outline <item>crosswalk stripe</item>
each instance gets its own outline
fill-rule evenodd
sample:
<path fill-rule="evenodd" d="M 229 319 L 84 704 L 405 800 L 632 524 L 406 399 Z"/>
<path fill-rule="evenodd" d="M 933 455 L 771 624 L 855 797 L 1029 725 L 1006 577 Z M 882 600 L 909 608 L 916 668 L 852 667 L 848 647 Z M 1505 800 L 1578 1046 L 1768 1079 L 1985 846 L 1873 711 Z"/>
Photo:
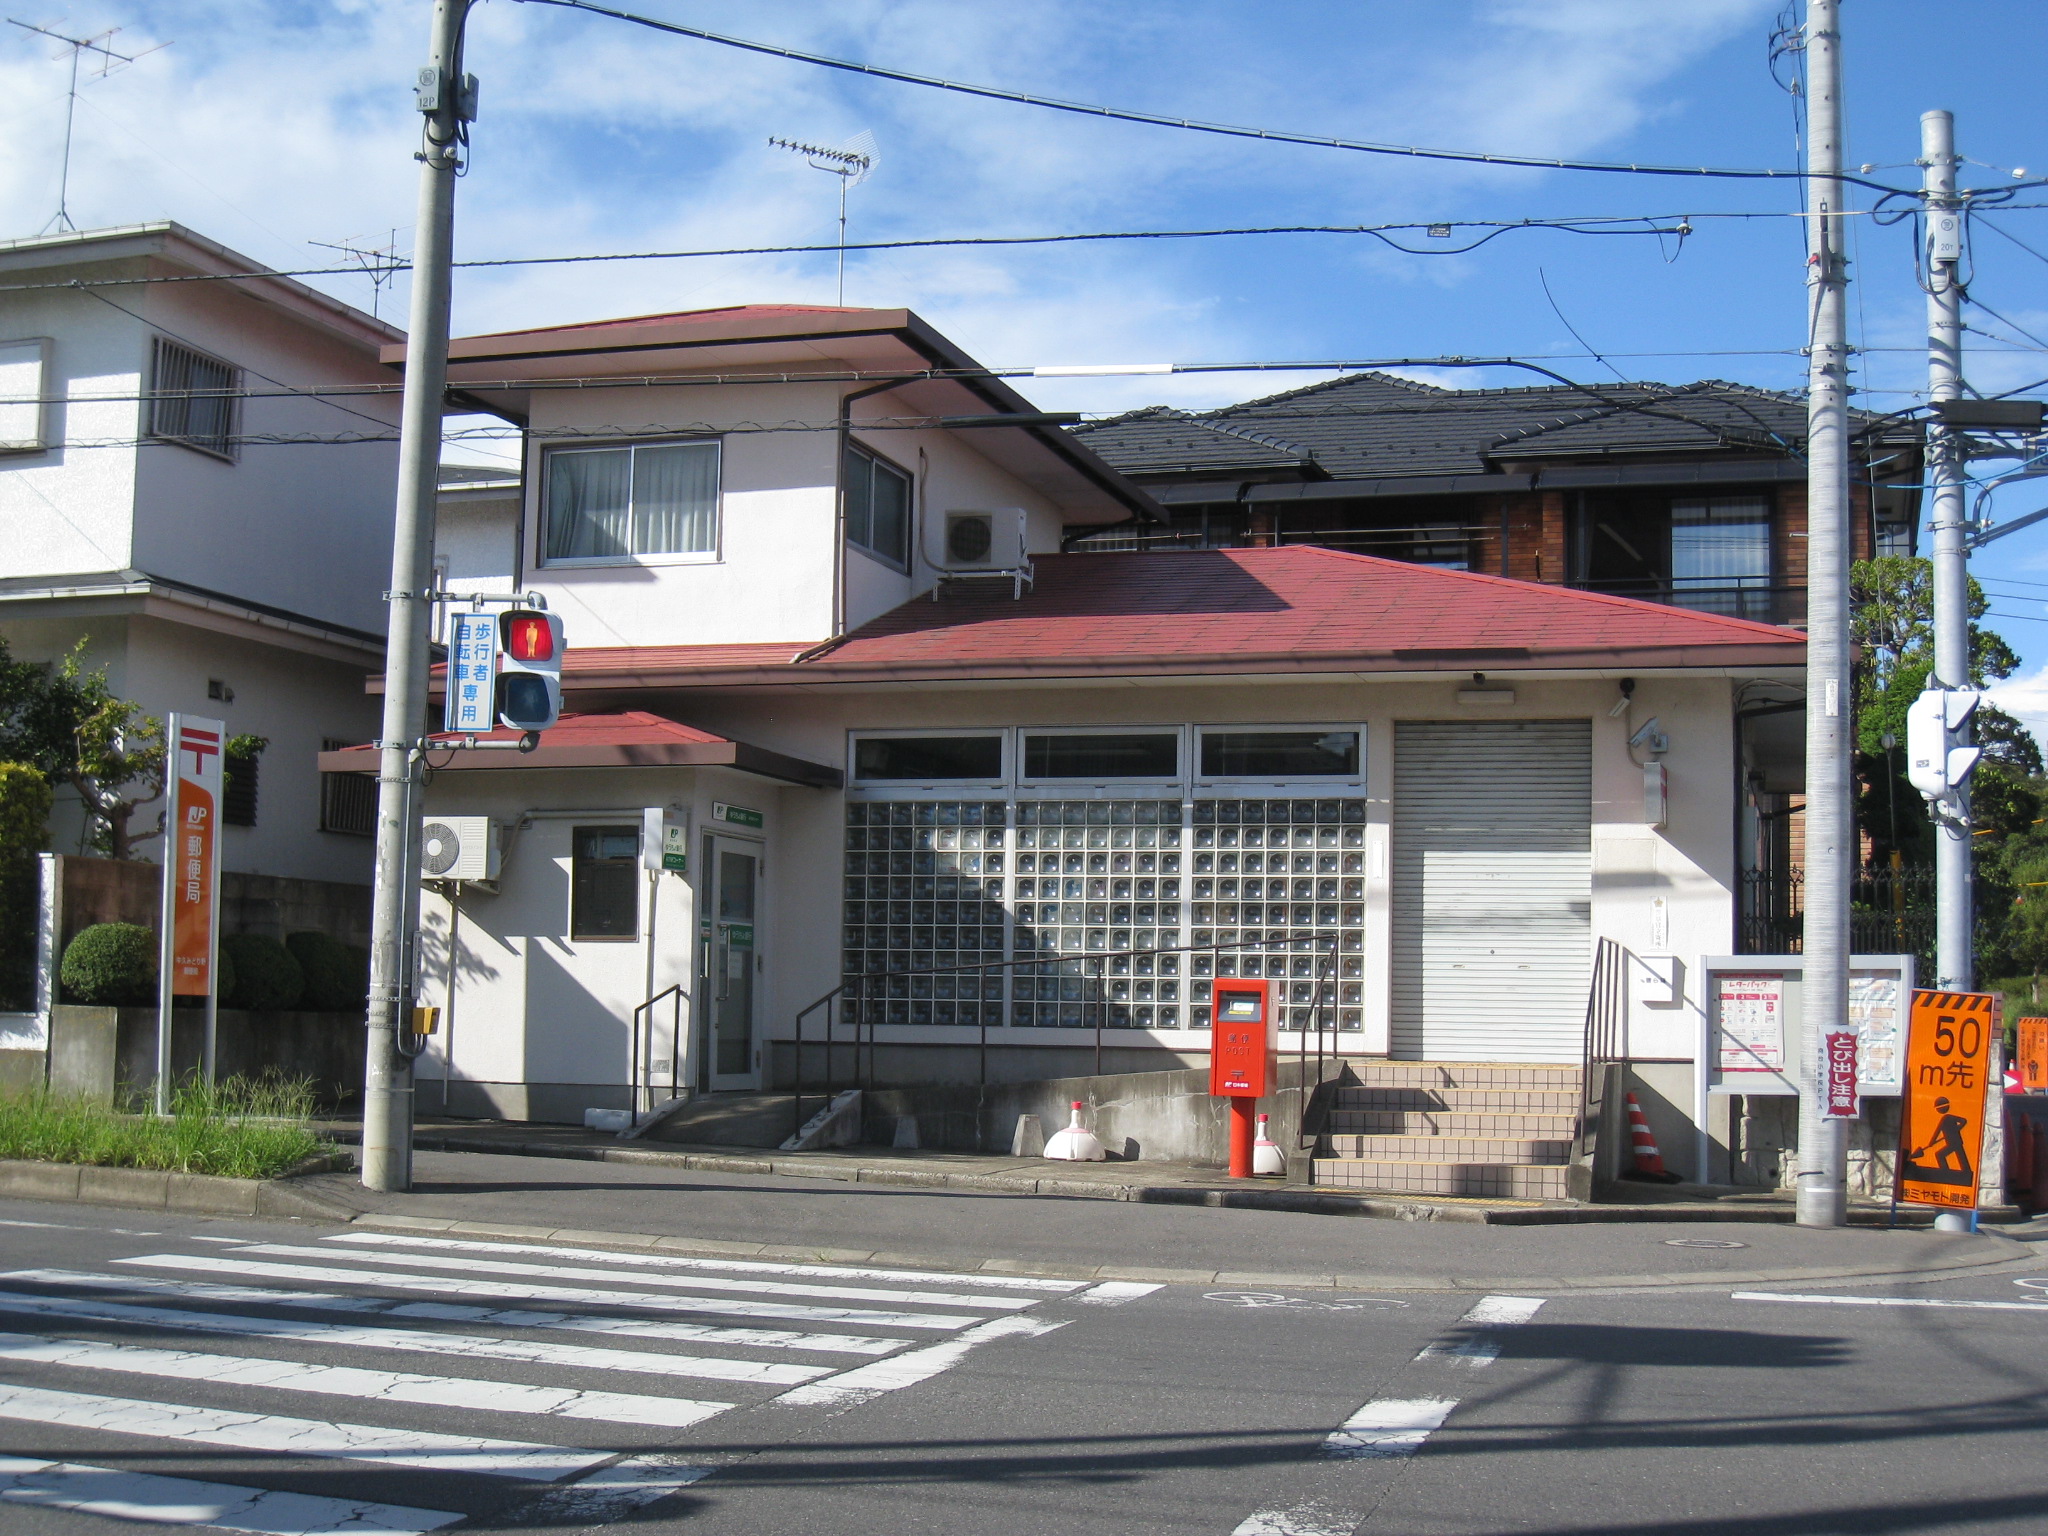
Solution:
<path fill-rule="evenodd" d="M 691 1356 L 417 1330 L 344 1325 L 216 1313 L 70 1297 L 50 1297 L 0 1290 L 0 1311 L 157 1324 L 172 1328 L 327 1344 L 441 1354 L 546 1365 L 725 1380 L 783 1386 L 799 1384 L 830 1373 L 832 1367 Z"/>
<path fill-rule="evenodd" d="M 537 1529 L 592 1526 L 614 1522 L 642 1506 L 673 1493 L 708 1476 L 716 1469 L 710 1465 L 691 1464 L 656 1456 L 630 1456 L 572 1483 L 549 1488 L 520 1506 L 518 1516 L 522 1526 Z"/>
<path fill-rule="evenodd" d="M 864 1279 L 926 1284 L 967 1280 L 978 1287 L 1042 1292 L 1055 1295 L 1071 1293 L 1090 1285 L 1089 1281 L 975 1273 L 967 1275 L 871 1267 L 705 1258 L 664 1253 L 658 1255 L 614 1250 L 354 1231 L 323 1238 L 324 1243 L 411 1247 L 500 1254 L 533 1254 L 636 1266 L 833 1279 Z"/>
<path fill-rule="evenodd" d="M 0 1272 L 0 1280 L 240 1304 L 278 1305 L 312 1310 L 571 1331 L 671 1341 L 835 1353 L 881 1355 L 902 1348 L 908 1340 L 852 1334 L 829 1334 L 461 1305 L 267 1287 L 237 1286 L 130 1274 L 108 1275 L 66 1270 L 26 1269 Z"/>
<path fill-rule="evenodd" d="M 1461 1335 L 1433 1341 L 1414 1357 L 1416 1362 L 1441 1361 L 1478 1369 L 1489 1365 L 1501 1354 L 1503 1339 L 1496 1333 L 1468 1332 Z M 1528 1323 L 1544 1305 L 1544 1299 L 1490 1294 L 1481 1298 L 1459 1320 L 1466 1329 L 1517 1327 Z"/>
<path fill-rule="evenodd" d="M 848 1370 L 826 1380 L 791 1389 L 772 1400 L 784 1406 L 850 1405 L 926 1381 L 960 1363 L 972 1349 L 995 1338 L 1044 1335 L 1065 1327 L 1067 1323 L 1012 1316 L 990 1320 L 951 1339 Z"/>
<path fill-rule="evenodd" d="M 417 1536 L 462 1520 L 462 1514 L 246 1487 L 86 1465 L 0 1456 L 0 1501 L 46 1508 L 71 1510 L 132 1521 L 255 1533 L 265 1536 L 339 1536 L 343 1533 L 387 1533 L 391 1536 Z"/>
<path fill-rule="evenodd" d="M 554 1483 L 611 1458 L 613 1453 L 498 1439 L 205 1408 L 143 1399 L 128 1399 L 39 1388 L 0 1385 L 0 1419 L 85 1428 L 255 1451 L 506 1477 L 536 1483 Z"/>
<path fill-rule="evenodd" d="M 455 1276 L 400 1274 L 318 1266 L 289 1265 L 220 1255 L 157 1254 L 115 1259 L 114 1263 L 182 1271 L 248 1275 L 277 1279 L 426 1291 L 442 1296 L 461 1295 L 760 1318 L 786 1321 L 956 1331 L 986 1320 L 974 1315 L 905 1312 L 814 1306 L 726 1298 L 677 1296 L 625 1289 L 598 1289 L 471 1279 Z M 334 1257 L 322 1249 L 321 1257 Z"/>
<path fill-rule="evenodd" d="M 1457 1405 L 1457 1399 L 1383 1399 L 1366 1403 L 1325 1440 L 1323 1455 L 1339 1459 L 1403 1457 L 1418 1451 L 1433 1430 L 1440 1426 Z"/>
<path fill-rule="evenodd" d="M 995 1310 L 1023 1310 L 1036 1304 L 1036 1300 L 943 1291 L 924 1292 L 886 1288 L 803 1284 L 764 1280 L 738 1280 L 698 1274 L 636 1274 L 631 1277 L 636 1283 L 738 1294 L 778 1296 L 802 1300 L 830 1300 L 963 1306 Z M 235 1251 L 241 1255 L 348 1262 L 544 1279 L 616 1281 L 619 1277 L 615 1271 L 578 1265 L 535 1264 L 435 1253 L 352 1251 L 343 1254 L 329 1248 L 278 1244 L 255 1244 Z"/>
<path fill-rule="evenodd" d="M 177 1350 L 86 1340 L 0 1333 L 0 1359 L 244 1386 L 458 1408 L 473 1411 L 555 1416 L 613 1423 L 678 1428 L 701 1422 L 733 1406 L 727 1403 L 519 1384 Z"/>

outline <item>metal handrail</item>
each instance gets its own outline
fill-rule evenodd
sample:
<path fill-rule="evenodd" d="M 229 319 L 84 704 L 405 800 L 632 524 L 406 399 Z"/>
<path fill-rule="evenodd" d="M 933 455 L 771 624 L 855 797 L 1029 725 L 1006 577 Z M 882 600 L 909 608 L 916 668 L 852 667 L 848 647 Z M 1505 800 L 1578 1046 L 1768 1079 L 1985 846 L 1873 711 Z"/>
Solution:
<path fill-rule="evenodd" d="M 1625 950 L 1614 938 L 1602 937 L 1597 942 L 1590 982 L 1582 1046 L 1581 1104 L 1575 1157 L 1583 1159 L 1590 1152 L 1594 1136 L 1593 1117 L 1595 1070 L 1627 1059 Z"/>
<path fill-rule="evenodd" d="M 793 1110 L 792 1135 L 802 1132 L 807 1085 L 804 1072 L 805 1020 L 820 1009 L 826 1009 L 823 1043 L 826 1057 L 823 1096 L 829 1101 L 835 1090 L 834 1057 L 837 1041 L 834 1014 L 849 983 L 1009 971 L 1018 966 L 1044 967 L 1074 960 L 1093 962 L 1097 996 L 1082 1001 L 1094 1003 L 1094 1050 L 1096 1075 L 1101 1075 L 1104 1022 L 1110 1003 L 1103 985 L 1108 960 L 1204 953 L 1213 955 L 1211 981 L 1225 951 L 1236 953 L 1264 951 L 1298 952 L 1298 946 L 1312 945 L 1322 951 L 1308 1008 L 1315 1023 L 1315 1062 L 1319 1082 L 1326 1058 L 1324 1034 L 1334 1032 L 1334 1025 L 1324 1026 L 1325 999 L 1337 961 L 1339 936 L 1331 933 L 1304 940 L 1240 941 L 1073 955 L 1050 955 L 910 971 L 868 972 L 842 978 L 836 986 L 794 1014 Z M 853 1022 L 855 1086 L 865 1089 L 873 1086 L 877 1023 L 857 1017 Z M 988 1086 L 988 1025 L 985 1009 L 979 1023 L 979 1086 Z M 1300 1070 L 1307 1072 L 1309 1030 L 1297 1031 L 1296 1054 Z M 1339 1053 L 1333 1041 L 1326 1052 L 1333 1061 Z M 866 1069 L 862 1070 L 863 1031 L 866 1045 Z"/>
<path fill-rule="evenodd" d="M 680 1097 L 678 1078 L 681 1060 L 681 1013 L 687 995 L 681 983 L 674 983 L 635 1007 L 631 1019 L 631 1040 L 629 1050 L 629 1113 L 636 1125 L 642 1107 L 641 1098 L 643 1087 L 647 1098 L 646 1108 L 652 1109 L 652 1073 L 654 1039 L 651 1012 L 661 1001 L 674 997 L 671 1036 L 671 1090 Z M 643 1063 L 643 1037 L 641 1023 L 643 1014 L 649 1016 L 645 1033 L 645 1059 Z"/>

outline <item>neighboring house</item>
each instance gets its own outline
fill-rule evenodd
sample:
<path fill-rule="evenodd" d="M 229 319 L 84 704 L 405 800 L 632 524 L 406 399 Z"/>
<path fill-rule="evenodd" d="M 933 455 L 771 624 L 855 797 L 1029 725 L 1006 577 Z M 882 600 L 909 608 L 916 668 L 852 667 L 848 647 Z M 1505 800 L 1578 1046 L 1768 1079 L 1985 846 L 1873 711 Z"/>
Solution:
<path fill-rule="evenodd" d="M 363 694 L 364 675 L 380 667 L 396 471 L 397 399 L 378 352 L 401 332 L 175 224 L 161 223 L 0 242 L 0 511 L 9 533 L 0 550 L 0 632 L 19 659 L 57 660 L 84 639 L 88 665 L 106 665 L 113 690 L 158 716 L 173 710 L 225 720 L 230 733 L 268 738 L 228 808 L 224 863 L 231 870 L 358 882 L 369 877 L 369 801 L 353 781 L 322 782 L 312 765 L 322 747 L 374 734 L 377 705 Z M 76 797 L 60 789 L 53 846 L 79 852 L 84 827 Z"/>
<path fill-rule="evenodd" d="M 1804 624 L 1806 501 L 1804 398 L 1712 380 L 1683 386 L 1629 383 L 1458 390 L 1368 371 L 1202 414 L 1155 406 L 1075 429 L 1075 435 L 1171 510 L 1168 527 L 1119 529 L 1090 536 L 1085 547 L 1251 547 L 1307 543 L 1453 569 L 1467 569 L 1794 626 Z M 1914 551 L 1921 442 L 1918 424 L 1857 413 L 1851 539 L 1854 556 Z"/>
<path fill-rule="evenodd" d="M 500 860 L 495 879 L 444 885 L 426 903 L 425 995 L 453 1020 L 418 1065 L 426 1107 L 569 1121 L 631 1095 L 789 1085 L 799 1016 L 811 1042 L 836 1017 L 842 1073 L 857 1024 L 884 1082 L 956 1083 L 1201 1064 L 1215 971 L 1271 978 L 1291 1051 L 1321 1042 L 1349 1057 L 1535 1064 L 1544 1084 L 1578 1081 L 1592 959 L 1601 941 L 1620 943 L 1679 989 L 1662 1003 L 1639 986 L 1628 1001 L 1629 1052 L 1674 1160 L 1686 1163 L 1702 997 L 1698 960 L 1733 948 L 1744 771 L 1793 776 L 1777 745 L 1737 735 L 1743 712 L 1798 698 L 1804 636 L 1744 618 L 1307 546 L 1061 553 L 1082 529 L 1171 527 L 1158 501 L 906 312 L 759 306 L 458 339 L 450 387 L 528 428 L 522 498 L 497 512 L 504 588 L 536 591 L 567 620 L 569 716 L 531 752 L 436 750 L 423 813 Z M 648 813 L 687 829 L 687 875 L 646 869 Z M 450 523 L 448 570 L 482 582 L 480 526 Z M 1487 1174 L 1455 1188 L 1556 1192 L 1554 1169 Z M 322 758 L 330 773 L 374 771 L 361 747 Z"/>

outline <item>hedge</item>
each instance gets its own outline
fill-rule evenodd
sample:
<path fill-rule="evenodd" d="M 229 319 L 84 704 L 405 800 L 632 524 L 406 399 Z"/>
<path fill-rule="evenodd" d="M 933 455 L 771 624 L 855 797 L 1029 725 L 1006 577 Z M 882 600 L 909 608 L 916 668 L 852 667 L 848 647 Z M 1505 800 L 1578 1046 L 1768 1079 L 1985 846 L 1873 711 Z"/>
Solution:
<path fill-rule="evenodd" d="M 368 952 L 347 945 L 325 933 L 304 930 L 286 936 L 285 946 L 301 967 L 305 983 L 300 1005 L 310 1010 L 336 1012 L 359 1012 L 365 1008 L 368 988 Z"/>
<path fill-rule="evenodd" d="M 257 1011 L 287 1010 L 299 1006 L 306 979 L 298 961 L 283 944 L 260 934 L 229 935 L 220 942 L 221 952 L 232 961 L 235 984 L 233 993 L 222 996 L 224 1005 Z"/>
<path fill-rule="evenodd" d="M 128 923 L 102 923 L 83 928 L 66 947 L 60 963 L 60 982 L 65 995 L 70 1001 L 100 1006 L 135 1006 L 154 1002 L 157 994 L 157 936 L 151 929 Z"/>

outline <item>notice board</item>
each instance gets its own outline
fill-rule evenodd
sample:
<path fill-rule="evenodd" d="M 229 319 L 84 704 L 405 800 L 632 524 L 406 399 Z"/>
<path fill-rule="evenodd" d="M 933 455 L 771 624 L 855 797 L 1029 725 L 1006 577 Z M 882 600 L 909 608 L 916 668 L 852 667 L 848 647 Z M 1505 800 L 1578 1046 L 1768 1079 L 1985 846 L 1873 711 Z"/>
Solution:
<path fill-rule="evenodd" d="M 1702 963 L 1705 1008 L 1699 1054 L 1711 1092 L 1771 1095 L 1797 1095 L 1805 1025 L 1803 957 L 1795 955 L 1707 957 Z M 1915 957 L 1908 955 L 1852 955 L 1847 1024 L 1857 1037 L 1858 1091 L 1863 1096 L 1893 1097 L 1900 1093 L 1905 1032 L 1915 977 Z"/>

